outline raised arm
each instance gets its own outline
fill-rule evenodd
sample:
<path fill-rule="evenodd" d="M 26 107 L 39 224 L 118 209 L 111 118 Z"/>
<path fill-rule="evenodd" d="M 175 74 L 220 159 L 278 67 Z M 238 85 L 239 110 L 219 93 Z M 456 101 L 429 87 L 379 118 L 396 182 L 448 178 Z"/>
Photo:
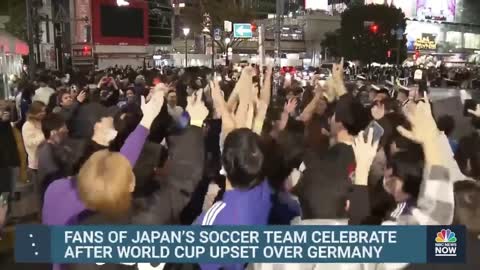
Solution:
<path fill-rule="evenodd" d="M 164 99 L 163 91 L 156 91 L 149 102 L 145 104 L 145 99 L 146 98 L 142 97 L 142 103 L 141 107 L 143 114 L 142 119 L 140 123 L 135 129 L 127 138 L 125 142 L 120 151 L 129 161 L 132 166 L 133 167 L 138 159 L 143 148 L 143 146 L 148 136 L 150 128 L 154 120 L 159 113 L 163 105 Z"/>
<path fill-rule="evenodd" d="M 425 176 L 420 188 L 419 197 L 417 203 L 417 207 L 412 210 L 412 218 L 402 218 L 398 220 L 399 224 L 412 225 L 447 225 L 452 223 L 453 219 L 454 204 L 453 181 L 451 181 L 448 166 L 448 159 L 446 154 L 442 145 L 445 141 L 443 137 L 444 135 L 439 132 L 432 115 L 430 103 L 427 96 L 424 102 L 420 102 L 409 112 L 406 115 L 412 125 L 411 132 L 402 127 L 397 128 L 402 135 L 422 145 L 424 151 L 426 164 L 425 167 Z"/>

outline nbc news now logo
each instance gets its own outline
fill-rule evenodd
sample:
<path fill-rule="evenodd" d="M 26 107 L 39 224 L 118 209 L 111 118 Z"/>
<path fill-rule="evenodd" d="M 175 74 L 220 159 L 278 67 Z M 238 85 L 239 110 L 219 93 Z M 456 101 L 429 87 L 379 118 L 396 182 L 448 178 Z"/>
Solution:
<path fill-rule="evenodd" d="M 454 232 L 453 233 L 450 229 L 444 230 L 446 229 L 442 229 L 441 231 L 437 233 L 437 237 L 435 239 L 435 256 L 438 257 L 456 257 L 457 255 L 457 239 Z"/>

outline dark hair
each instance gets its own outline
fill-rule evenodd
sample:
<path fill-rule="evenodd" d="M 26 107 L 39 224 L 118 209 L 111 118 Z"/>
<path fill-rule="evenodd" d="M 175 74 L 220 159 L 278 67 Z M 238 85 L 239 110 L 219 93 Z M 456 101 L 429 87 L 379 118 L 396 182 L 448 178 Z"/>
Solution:
<path fill-rule="evenodd" d="M 477 180 L 480 180 L 480 137 L 476 131 L 470 135 L 463 137 L 459 142 L 458 148 L 455 154 L 455 158 L 457 162 L 462 173 Z"/>
<path fill-rule="evenodd" d="M 296 134 L 286 131 L 284 131 L 279 134 L 277 141 L 268 141 L 264 139 L 262 141 L 262 148 L 265 159 L 264 158 L 263 174 L 269 181 L 271 185 L 274 189 L 280 190 L 288 177 L 294 168 L 298 168 L 302 162 L 304 148 L 302 143 L 303 139 L 303 134 Z"/>
<path fill-rule="evenodd" d="M 480 118 L 474 117 L 472 117 L 471 122 L 472 126 L 477 130 L 480 130 Z"/>
<path fill-rule="evenodd" d="M 115 115 L 114 120 L 114 126 L 118 133 L 114 140 L 110 143 L 110 150 L 113 151 L 120 151 L 120 150 L 130 133 L 134 131 L 138 124 L 141 120 L 143 115 L 141 110 L 138 105 L 134 104 L 127 104 L 122 108 L 120 112 Z"/>
<path fill-rule="evenodd" d="M 42 121 L 41 124 L 42 133 L 44 134 L 45 139 L 49 139 L 52 131 L 57 130 L 61 128 L 66 124 L 64 119 L 61 115 L 54 113 L 50 113 L 45 116 Z"/>
<path fill-rule="evenodd" d="M 225 139 L 222 157 L 222 163 L 227 173 L 227 177 L 233 188 L 251 188 L 258 184 L 261 180 L 259 177 L 263 164 L 264 157 L 259 145 L 259 137 L 249 129 L 243 128 L 232 131 Z"/>
<path fill-rule="evenodd" d="M 69 94 L 70 94 L 70 91 L 65 89 L 61 89 L 63 90 L 58 91 L 57 96 L 57 102 L 55 102 L 59 105 L 61 105 L 62 101 L 64 95 Z"/>
<path fill-rule="evenodd" d="M 387 167 L 392 169 L 392 176 L 398 177 L 399 179 L 403 181 L 403 191 L 410 195 L 414 198 L 418 198 L 421 183 L 423 178 L 424 162 L 423 156 L 420 156 L 416 153 L 412 153 L 408 151 L 403 152 L 399 152 L 394 155 L 387 166 Z"/>
<path fill-rule="evenodd" d="M 472 181 L 461 181 L 454 184 L 455 205 L 454 224 L 461 224 L 466 226 L 468 231 L 476 232 L 476 233 L 480 232 L 480 186 L 478 182 Z"/>
<path fill-rule="evenodd" d="M 370 114 L 366 108 L 359 102 L 350 97 L 342 97 L 337 103 L 335 109 L 335 121 L 342 124 L 349 134 L 355 136 L 361 131 L 366 128 L 370 120 Z"/>
<path fill-rule="evenodd" d="M 443 115 L 439 117 L 437 121 L 437 125 L 439 130 L 444 132 L 446 136 L 450 136 L 453 131 L 454 131 L 455 127 L 455 121 L 453 117 L 449 115 Z"/>

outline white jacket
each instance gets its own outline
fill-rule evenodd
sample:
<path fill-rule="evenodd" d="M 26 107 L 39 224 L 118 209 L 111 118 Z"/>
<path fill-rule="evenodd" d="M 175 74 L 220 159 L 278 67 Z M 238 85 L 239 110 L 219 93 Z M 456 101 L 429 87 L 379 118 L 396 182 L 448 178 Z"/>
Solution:
<path fill-rule="evenodd" d="M 365 263 L 254 263 L 247 266 L 247 270 L 393 270 L 402 269 L 408 265 L 403 263 L 399 264 L 393 264 L 391 263 L 387 264 Z M 316 225 L 335 226 L 348 225 L 348 219 L 340 220 L 321 219 L 307 220 L 296 219 L 292 221 L 292 225 Z"/>
<path fill-rule="evenodd" d="M 48 87 L 42 87 L 38 88 L 35 92 L 35 94 L 32 99 L 32 101 L 40 101 L 47 105 L 49 104 L 50 96 L 54 94 L 55 93 L 54 89 L 51 88 L 47 86 Z"/>

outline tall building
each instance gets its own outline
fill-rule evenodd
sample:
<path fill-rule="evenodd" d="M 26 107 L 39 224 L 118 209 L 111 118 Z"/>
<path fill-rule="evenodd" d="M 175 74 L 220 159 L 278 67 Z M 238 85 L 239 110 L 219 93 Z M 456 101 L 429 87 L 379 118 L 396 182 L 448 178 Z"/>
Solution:
<path fill-rule="evenodd" d="M 173 24 L 173 9 L 171 4 L 171 0 L 148 0 L 149 13 L 149 45 L 171 45 L 173 34 L 172 36 Z"/>

